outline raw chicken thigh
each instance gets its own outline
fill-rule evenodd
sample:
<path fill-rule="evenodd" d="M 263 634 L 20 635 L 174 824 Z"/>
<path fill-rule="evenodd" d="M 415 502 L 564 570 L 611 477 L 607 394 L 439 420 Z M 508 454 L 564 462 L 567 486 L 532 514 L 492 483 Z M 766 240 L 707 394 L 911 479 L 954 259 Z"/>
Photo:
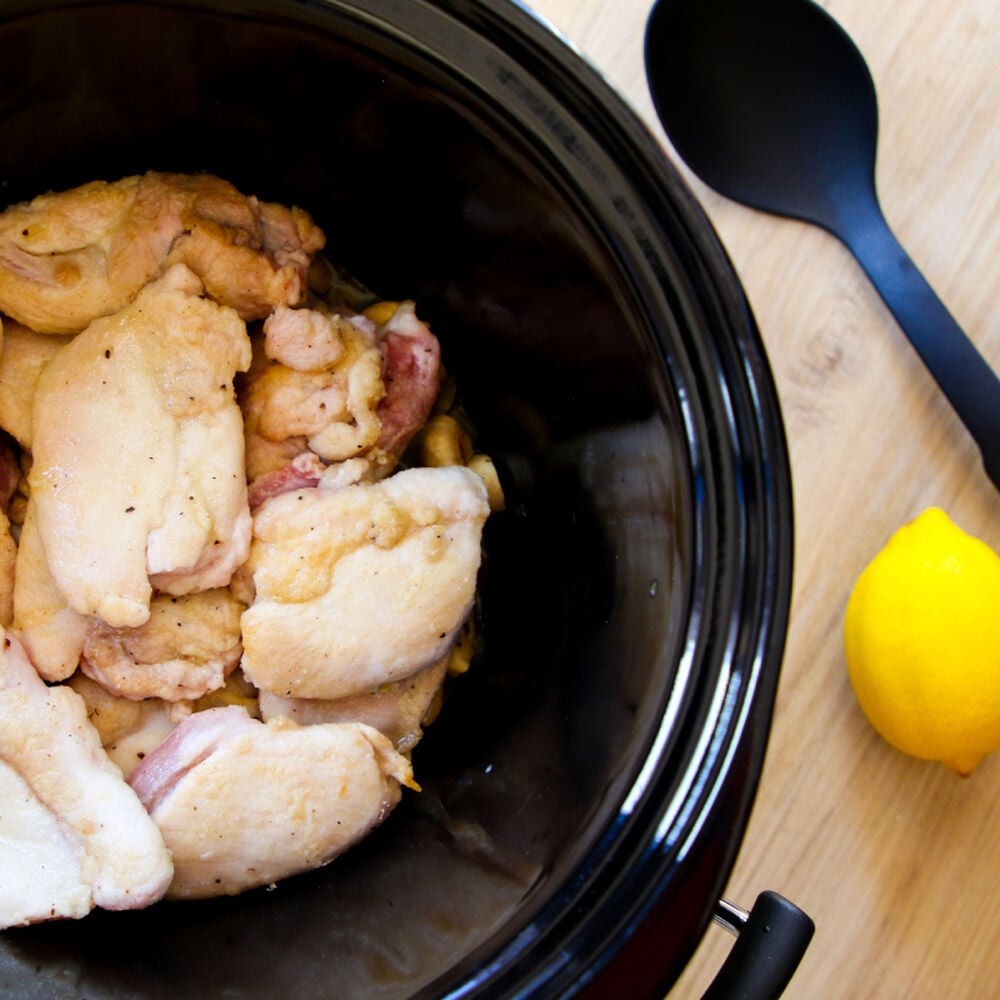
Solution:
<path fill-rule="evenodd" d="M 39 373 L 70 338 L 39 334 L 9 319 L 4 322 L 3 348 L 0 352 L 0 428 L 8 432 L 23 448 L 31 449 L 31 412 L 35 386 Z"/>
<path fill-rule="evenodd" d="M 0 642 L 0 802 L 0 925 L 9 926 L 57 917 L 81 917 L 95 906 L 116 910 L 143 907 L 162 897 L 172 877 L 172 862 L 158 829 L 102 749 L 81 698 L 67 686 L 48 687 L 37 675 L 16 638 L 8 634 Z"/>
<path fill-rule="evenodd" d="M 448 669 L 447 657 L 402 680 L 380 685 L 369 692 L 332 700 L 284 698 L 262 689 L 258 697 L 262 720 L 284 717 L 302 725 L 322 723 L 356 721 L 372 726 L 388 737 L 400 752 L 411 750 L 421 739 L 423 726 L 432 713 Z"/>
<path fill-rule="evenodd" d="M 40 333 L 76 333 L 96 318 L 117 312 L 129 303 L 144 285 L 160 277 L 172 264 L 183 263 L 199 275 L 211 297 L 234 308 L 245 320 L 263 318 L 276 306 L 301 304 L 307 292 L 306 278 L 312 255 L 323 247 L 324 235 L 304 212 L 248 198 L 219 177 L 150 173 L 110 183 L 99 180 L 65 192 L 44 195 L 0 213 L 0 310 Z"/>
<path fill-rule="evenodd" d="M 485 484 L 476 474 L 462 467 L 407 469 L 377 483 L 333 489 L 311 488 L 272 497 L 255 513 L 251 561 L 257 598 L 243 616 L 243 671 L 256 686 L 284 697 L 331 699 L 368 692 L 375 686 L 405 678 L 443 658 L 472 607 L 481 552 L 481 532 L 489 512 Z"/>
<path fill-rule="evenodd" d="M 250 536 L 241 417 L 232 386 L 233 375 L 250 364 L 250 347 L 243 323 L 233 311 L 201 297 L 201 281 L 181 264 L 142 290 L 133 303 L 112 316 L 97 320 L 49 361 L 39 377 L 34 398 L 33 462 L 29 478 L 39 533 L 56 586 L 75 612 L 97 615 L 112 627 L 136 627 L 148 618 L 153 585 L 174 595 L 226 584 L 246 556 Z"/>
<path fill-rule="evenodd" d="M 367 464 L 358 477 L 370 482 L 389 474 L 416 432 L 423 427 L 437 397 L 441 380 L 440 345 L 430 329 L 416 317 L 413 302 L 379 304 L 371 311 L 388 317 L 380 324 L 368 315 L 307 309 L 278 308 L 265 322 L 263 343 L 241 393 L 247 433 L 247 462 L 252 497 L 272 495 L 287 489 L 286 480 L 300 480 L 303 467 L 317 468 L 319 463 L 342 463 L 364 459 Z"/>
<path fill-rule="evenodd" d="M 134 629 L 115 629 L 101 621 L 95 621 L 88 630 L 82 649 L 81 670 L 110 692 L 131 699 L 158 698 L 170 701 L 192 700 L 221 687 L 226 677 L 238 664 L 241 654 L 240 621 L 243 605 L 235 599 L 227 588 L 217 588 L 179 597 L 157 595 L 151 600 L 149 620 Z"/>
<path fill-rule="evenodd" d="M 16 555 L 13 594 L 13 629 L 19 635 L 32 663 L 42 678 L 56 683 L 71 676 L 78 666 L 90 620 L 87 616 L 71 608 L 52 575 L 37 525 L 36 507 L 33 498 L 29 498 Z"/>
<path fill-rule="evenodd" d="M 174 898 L 197 898 L 233 894 L 326 864 L 381 822 L 400 799 L 400 783 L 413 784 L 410 764 L 381 733 L 360 723 L 330 724 L 302 727 L 282 718 L 266 724 L 250 718 L 241 707 L 210 709 L 190 716 L 131 773 L 130 783 L 161 830 L 174 860 L 175 874 L 167 896 Z"/>
<path fill-rule="evenodd" d="M 274 447 L 290 439 L 297 450 L 310 450 L 325 461 L 339 461 L 359 455 L 377 442 L 381 426 L 375 411 L 385 392 L 382 376 L 382 359 L 370 324 L 355 324 L 346 319 L 309 309 L 297 310 L 284 309 L 274 314 L 264 323 L 264 349 L 270 360 L 255 364 L 241 395 L 248 440 L 248 470 L 252 479 L 287 461 L 285 450 Z M 291 367 L 289 360 L 311 367 Z"/>

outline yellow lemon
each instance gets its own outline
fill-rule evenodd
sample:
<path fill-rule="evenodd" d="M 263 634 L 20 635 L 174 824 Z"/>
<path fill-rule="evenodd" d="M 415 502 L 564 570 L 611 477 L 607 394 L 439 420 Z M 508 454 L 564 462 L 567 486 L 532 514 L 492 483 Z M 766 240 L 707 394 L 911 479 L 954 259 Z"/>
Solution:
<path fill-rule="evenodd" d="M 859 703 L 874 728 L 894 747 L 918 758 L 941 761 L 960 774 L 969 775 L 987 753 L 1000 748 L 1000 557 L 989 546 L 960 529 L 942 510 L 932 507 L 898 530 L 860 575 L 847 603 L 844 632 L 848 673 Z"/>

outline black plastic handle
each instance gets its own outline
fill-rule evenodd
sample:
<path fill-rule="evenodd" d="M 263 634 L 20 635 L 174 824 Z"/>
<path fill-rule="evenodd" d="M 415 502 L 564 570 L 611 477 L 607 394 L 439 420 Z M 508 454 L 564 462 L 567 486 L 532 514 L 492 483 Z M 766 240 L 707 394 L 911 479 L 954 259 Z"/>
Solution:
<path fill-rule="evenodd" d="M 704 995 L 702 1000 L 775 1000 L 780 997 L 798 966 L 814 934 L 815 926 L 811 918 L 795 905 L 775 892 L 764 891 L 757 898 L 726 960 Z"/>
<path fill-rule="evenodd" d="M 839 206 L 834 234 L 851 250 L 925 365 L 979 447 L 986 473 L 1000 491 L 1000 379 L 954 319 L 890 230 L 873 192 L 868 198 L 856 197 Z"/>

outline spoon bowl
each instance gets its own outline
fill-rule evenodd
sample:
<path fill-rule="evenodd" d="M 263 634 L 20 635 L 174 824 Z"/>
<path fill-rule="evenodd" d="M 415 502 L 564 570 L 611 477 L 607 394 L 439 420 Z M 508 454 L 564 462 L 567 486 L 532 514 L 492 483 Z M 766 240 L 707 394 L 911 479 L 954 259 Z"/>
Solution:
<path fill-rule="evenodd" d="M 751 207 L 816 224 L 834 234 L 853 253 L 978 445 L 990 480 L 1000 489 L 1000 381 L 920 273 L 888 227 L 879 204 L 875 181 L 878 122 L 876 91 L 862 54 L 833 18 L 810 0 L 766 0 L 752 5 L 733 0 L 657 0 L 646 28 L 645 51 L 647 76 L 657 113 L 678 154 L 702 180 L 721 194 Z"/>
<path fill-rule="evenodd" d="M 831 29 L 840 30 L 821 8 L 799 0 L 748 5 L 712 0 L 696 10 L 681 2 L 660 0 L 649 20 L 647 58 L 650 84 L 658 112 L 677 151 L 709 186 L 730 198 L 758 209 L 805 220 L 836 232 L 843 205 L 855 200 L 860 192 L 873 197 L 878 124 L 876 90 L 856 48 L 846 36 L 831 45 Z"/>

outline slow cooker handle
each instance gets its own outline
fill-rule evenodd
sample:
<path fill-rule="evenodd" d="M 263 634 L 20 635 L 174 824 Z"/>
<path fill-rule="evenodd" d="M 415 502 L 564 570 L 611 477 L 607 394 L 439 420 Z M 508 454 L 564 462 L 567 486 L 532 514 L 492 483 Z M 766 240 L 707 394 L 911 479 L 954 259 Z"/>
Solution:
<path fill-rule="evenodd" d="M 788 900 L 773 891 L 764 891 L 758 896 L 749 914 L 723 899 L 718 903 L 714 916 L 715 921 L 737 935 L 737 940 L 715 978 L 703 996 L 703 1000 L 774 1000 L 780 997 L 799 964 L 814 933 L 815 925 L 811 918 Z"/>

